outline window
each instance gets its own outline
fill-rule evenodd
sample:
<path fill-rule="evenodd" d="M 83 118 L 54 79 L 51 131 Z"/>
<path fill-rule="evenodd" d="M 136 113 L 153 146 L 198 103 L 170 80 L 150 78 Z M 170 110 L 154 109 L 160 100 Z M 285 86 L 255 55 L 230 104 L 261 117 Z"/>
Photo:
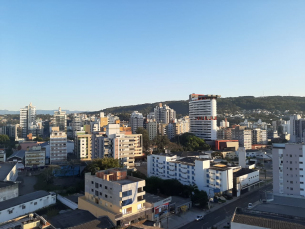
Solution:
<path fill-rule="evenodd" d="M 105 198 L 108 198 L 108 196 L 109 195 L 105 194 Z"/>
<path fill-rule="evenodd" d="M 102 184 L 100 184 L 100 187 L 102 187 Z"/>
<path fill-rule="evenodd" d="M 107 185 L 106 187 L 105 185 L 105 189 L 108 189 Z"/>
<path fill-rule="evenodd" d="M 22 209 L 25 209 L 27 207 L 24 205 L 23 204 Z"/>
<path fill-rule="evenodd" d="M 293 190 L 293 188 L 290 188 L 290 190 Z"/>
<path fill-rule="evenodd" d="M 98 196 L 98 191 L 95 191 L 95 195 Z"/>
<path fill-rule="evenodd" d="M 91 184 L 94 184 L 93 180 L 92 182 L 91 180 Z"/>
<path fill-rule="evenodd" d="M 8 213 L 11 214 L 13 213 L 13 210 L 8 210 Z"/>
<path fill-rule="evenodd" d="M 34 205 L 37 205 L 37 202 L 34 202 Z"/>
<path fill-rule="evenodd" d="M 102 196 L 102 192 L 100 192 L 100 196 Z"/>

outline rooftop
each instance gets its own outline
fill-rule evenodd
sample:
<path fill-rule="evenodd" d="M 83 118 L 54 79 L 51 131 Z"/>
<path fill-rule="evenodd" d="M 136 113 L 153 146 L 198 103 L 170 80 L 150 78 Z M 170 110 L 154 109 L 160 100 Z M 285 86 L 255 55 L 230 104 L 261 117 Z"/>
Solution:
<path fill-rule="evenodd" d="M 163 200 L 167 198 L 168 197 L 162 197 L 155 195 L 147 193 L 144 195 L 144 200 L 145 198 L 146 202 L 152 203 L 155 203 Z"/>
<path fill-rule="evenodd" d="M 305 227 L 305 218 L 300 218 L 300 217 L 296 219 L 290 216 L 277 214 L 272 214 L 267 212 L 263 212 L 238 208 L 236 208 L 235 212 L 232 218 L 232 222 L 265 228 L 289 229 L 304 229 Z"/>
<path fill-rule="evenodd" d="M 88 211 L 84 210 L 76 209 L 77 210 L 72 210 L 58 215 L 53 217 L 49 220 L 52 225 L 57 228 L 66 228 L 81 229 L 88 228 L 92 229 L 97 228 L 111 228 L 114 226 L 108 217 L 105 216 L 97 219 L 97 218 Z"/>
<path fill-rule="evenodd" d="M 27 194 L 14 198 L 1 202 L 0 207 L 0 211 L 16 206 L 21 204 L 35 200 L 39 198 L 44 197 L 50 195 L 50 193 L 45 191 L 37 191 L 35 192 L 34 192 Z"/>
<path fill-rule="evenodd" d="M 233 173 L 233 177 L 237 177 L 252 173 L 253 172 L 257 171 L 258 170 L 243 168 L 242 168 L 236 172 Z"/>
<path fill-rule="evenodd" d="M 15 151 L 11 156 L 6 159 L 9 160 L 15 157 L 17 157 L 21 159 L 24 159 L 25 155 L 25 150 L 18 150 L 20 151 Z"/>
<path fill-rule="evenodd" d="M 0 181 L 3 181 L 7 176 L 13 168 L 15 166 L 15 162 L 14 164 L 10 163 L 0 163 Z"/>
<path fill-rule="evenodd" d="M 0 181 L 0 190 L 2 188 L 11 186 L 16 185 L 18 186 L 19 185 L 14 182 L 10 181 Z"/>
<path fill-rule="evenodd" d="M 170 202 L 171 204 L 175 203 L 176 207 L 178 207 L 182 205 L 186 205 L 184 204 L 191 202 L 191 199 L 189 198 L 184 198 L 177 196 L 172 196 L 172 201 Z"/>

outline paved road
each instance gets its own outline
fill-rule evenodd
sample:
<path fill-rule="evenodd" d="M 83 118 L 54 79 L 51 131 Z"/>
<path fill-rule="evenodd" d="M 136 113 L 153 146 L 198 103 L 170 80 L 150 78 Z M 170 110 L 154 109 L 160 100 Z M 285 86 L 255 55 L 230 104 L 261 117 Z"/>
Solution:
<path fill-rule="evenodd" d="M 270 184 L 249 194 L 245 196 L 243 196 L 237 200 L 217 210 L 206 215 L 205 215 L 204 219 L 198 222 L 195 221 L 181 227 L 181 229 L 205 229 L 211 227 L 217 223 L 223 220 L 227 217 L 232 216 L 234 212 L 236 207 L 240 207 L 244 208 L 247 207 L 248 203 L 253 203 L 259 200 L 261 195 L 262 195 L 262 191 L 268 190 L 266 191 L 268 191 L 272 189 L 272 185 Z"/>

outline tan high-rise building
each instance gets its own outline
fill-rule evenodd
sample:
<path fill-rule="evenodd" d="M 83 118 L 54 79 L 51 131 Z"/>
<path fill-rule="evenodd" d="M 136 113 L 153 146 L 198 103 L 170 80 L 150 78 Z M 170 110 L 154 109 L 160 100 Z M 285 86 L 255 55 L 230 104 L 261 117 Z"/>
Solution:
<path fill-rule="evenodd" d="M 40 147 L 42 146 L 34 146 L 25 152 L 25 168 L 34 168 L 43 167 L 45 166 L 46 150 L 47 149 Z"/>
<path fill-rule="evenodd" d="M 65 132 L 63 131 L 59 131 L 59 127 L 53 127 L 51 128 L 50 141 L 50 164 L 56 164 L 61 163 L 67 161 L 67 136 Z"/>
<path fill-rule="evenodd" d="M 92 134 L 88 134 L 84 131 L 77 131 L 75 132 L 74 145 L 74 151 L 77 158 L 81 160 L 91 160 L 92 158 Z M 90 126 L 89 127 L 90 129 Z"/>

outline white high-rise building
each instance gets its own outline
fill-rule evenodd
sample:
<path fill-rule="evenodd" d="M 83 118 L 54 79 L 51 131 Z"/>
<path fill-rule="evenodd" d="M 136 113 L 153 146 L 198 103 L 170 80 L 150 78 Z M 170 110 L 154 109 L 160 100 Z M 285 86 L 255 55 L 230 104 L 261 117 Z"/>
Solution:
<path fill-rule="evenodd" d="M 50 141 L 50 164 L 56 164 L 61 163 L 65 161 L 67 161 L 67 136 L 65 132 L 63 131 L 59 131 L 59 127 L 53 127 L 51 128 Z"/>
<path fill-rule="evenodd" d="M 150 121 L 146 124 L 147 132 L 148 130 L 149 140 L 153 140 L 157 135 L 158 131 L 158 125 L 156 121 Z"/>
<path fill-rule="evenodd" d="M 221 95 L 211 95 L 193 94 L 189 94 L 189 107 L 190 129 L 190 133 L 192 133 L 198 137 L 207 140 L 217 140 L 217 99 Z"/>
<path fill-rule="evenodd" d="M 273 144 L 272 154 L 273 170 L 273 193 L 276 194 L 288 195 L 299 196 L 305 197 L 305 144 Z"/>
<path fill-rule="evenodd" d="M 31 105 L 33 104 L 31 103 L 27 106 L 23 108 L 20 109 L 20 126 L 22 129 L 22 137 L 25 138 L 26 138 L 28 133 L 31 132 L 33 132 L 33 130 L 30 130 L 31 127 L 32 129 L 35 124 L 36 116 L 36 107 Z"/>
<path fill-rule="evenodd" d="M 293 143 L 298 143 L 305 142 L 305 120 L 303 117 L 302 119 L 300 115 L 291 115 L 290 118 L 290 142 Z"/>
<path fill-rule="evenodd" d="M 172 109 L 168 106 L 166 104 L 162 105 L 162 103 L 158 103 L 160 104 L 155 108 L 154 109 L 154 114 L 155 118 L 158 123 L 163 123 L 167 124 L 176 119 L 176 111 Z"/>
<path fill-rule="evenodd" d="M 133 134 L 135 134 L 138 128 L 143 128 L 143 123 L 144 119 L 142 113 L 137 112 L 139 111 L 134 111 L 131 115 L 129 123 L 129 125 L 131 128 Z"/>

